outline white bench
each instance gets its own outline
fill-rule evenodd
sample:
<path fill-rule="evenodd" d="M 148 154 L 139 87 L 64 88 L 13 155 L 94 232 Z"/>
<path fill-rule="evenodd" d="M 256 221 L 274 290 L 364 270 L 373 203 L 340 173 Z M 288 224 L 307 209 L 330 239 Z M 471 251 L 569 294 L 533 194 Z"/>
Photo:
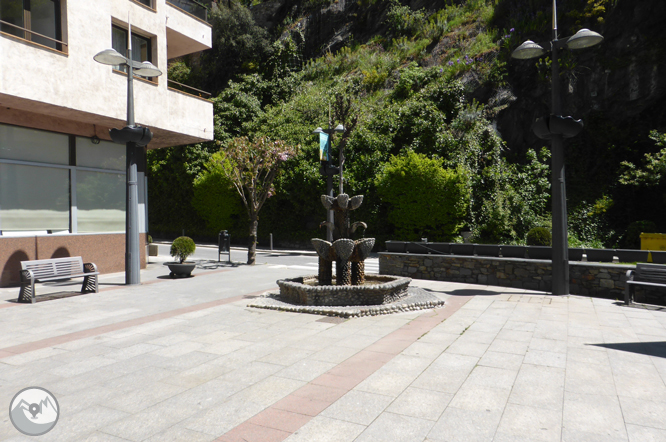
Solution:
<path fill-rule="evenodd" d="M 18 302 L 27 303 L 34 303 L 36 294 L 35 291 L 35 282 L 44 282 L 70 279 L 80 277 L 84 278 L 81 290 L 81 293 L 98 293 L 98 277 L 99 273 L 94 263 L 86 263 L 84 264 L 81 257 L 66 257 L 40 260 L 26 261 L 21 261 L 21 286 L 18 298 Z"/>

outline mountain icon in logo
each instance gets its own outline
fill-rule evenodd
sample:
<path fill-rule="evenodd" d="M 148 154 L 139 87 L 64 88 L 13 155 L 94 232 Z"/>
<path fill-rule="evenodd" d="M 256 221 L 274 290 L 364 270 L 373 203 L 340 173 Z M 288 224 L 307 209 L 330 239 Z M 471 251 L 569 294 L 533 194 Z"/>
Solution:
<path fill-rule="evenodd" d="M 24 434 L 34 436 L 44 434 L 52 429 L 56 424 L 59 417 L 59 407 L 56 399 L 51 393 L 40 387 L 30 387 L 20 391 L 14 397 L 10 405 L 10 418 L 15 428 Z"/>

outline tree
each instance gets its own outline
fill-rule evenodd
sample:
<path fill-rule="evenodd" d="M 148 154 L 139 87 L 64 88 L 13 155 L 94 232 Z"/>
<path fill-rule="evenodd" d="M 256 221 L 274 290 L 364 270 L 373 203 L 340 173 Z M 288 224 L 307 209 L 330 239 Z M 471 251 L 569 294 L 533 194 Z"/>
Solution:
<path fill-rule="evenodd" d="M 251 265 L 255 264 L 257 238 L 258 214 L 266 200 L 274 194 L 273 182 L 279 170 L 281 164 L 296 154 L 301 146 L 289 146 L 283 141 L 261 136 L 252 141 L 246 137 L 233 138 L 227 145 L 225 149 L 221 150 L 221 156 L 216 160 L 221 167 L 226 177 L 230 180 L 240 196 L 247 211 L 249 222 L 249 234 L 248 257 L 247 263 Z"/>

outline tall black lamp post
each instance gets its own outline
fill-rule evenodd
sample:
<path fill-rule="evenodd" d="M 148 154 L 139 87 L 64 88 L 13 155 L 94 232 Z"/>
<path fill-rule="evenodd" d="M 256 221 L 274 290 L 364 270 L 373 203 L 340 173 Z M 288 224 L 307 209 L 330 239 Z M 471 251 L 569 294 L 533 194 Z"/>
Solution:
<path fill-rule="evenodd" d="M 557 295 L 564 295 L 569 294 L 569 273 L 566 194 L 563 139 L 574 136 L 582 130 L 583 124 L 581 120 L 575 120 L 571 117 L 562 117 L 562 111 L 558 53 L 561 48 L 582 49 L 594 46 L 602 42 L 603 38 L 600 34 L 586 29 L 581 29 L 572 36 L 558 39 L 556 0 L 553 1 L 552 39 L 550 43 L 550 50 L 552 54 L 551 77 L 552 100 L 551 115 L 537 120 L 533 127 L 534 132 L 539 138 L 551 140 L 551 153 L 552 171 L 551 176 L 552 198 L 552 294 Z M 513 51 L 512 57 L 518 59 L 530 59 L 540 57 L 548 51 L 532 41 L 528 40 Z"/>
<path fill-rule="evenodd" d="M 128 41 L 127 58 L 113 49 L 108 49 L 100 52 L 93 57 L 95 61 L 106 65 L 127 66 L 127 125 L 122 129 L 110 129 L 110 135 L 112 140 L 117 143 L 126 145 L 126 242 L 125 269 L 125 283 L 131 285 L 140 283 L 140 260 L 138 214 L 138 183 L 137 162 L 140 147 L 147 145 L 152 138 L 153 134 L 148 128 L 136 125 L 134 119 L 133 80 L 134 74 L 146 77 L 156 77 L 162 75 L 161 71 L 150 62 L 139 62 L 132 60 L 131 39 L 131 25 L 128 32 Z"/>
<path fill-rule="evenodd" d="M 342 150 L 339 154 L 339 167 L 333 166 L 330 154 L 331 148 L 331 138 L 334 133 L 340 133 L 344 132 L 344 126 L 341 124 L 332 129 L 322 129 L 320 126 L 311 133 L 320 135 L 320 173 L 327 177 L 327 195 L 333 198 L 333 181 L 332 176 L 339 173 L 340 180 L 339 189 L 339 193 L 343 193 L 343 171 L 344 156 Z M 327 212 L 327 221 L 334 224 L 334 217 L 333 210 L 328 209 Z M 327 241 L 333 242 L 333 232 L 327 228 Z"/>

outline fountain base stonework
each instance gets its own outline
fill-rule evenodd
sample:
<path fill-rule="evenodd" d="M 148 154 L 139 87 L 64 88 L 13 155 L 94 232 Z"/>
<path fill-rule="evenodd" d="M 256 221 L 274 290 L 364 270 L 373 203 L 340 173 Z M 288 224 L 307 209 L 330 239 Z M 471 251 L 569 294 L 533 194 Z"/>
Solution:
<path fill-rule="evenodd" d="M 345 306 L 368 305 L 379 305 L 394 302 L 407 295 L 409 284 L 412 278 L 389 276 L 365 275 L 365 285 L 317 285 L 317 276 L 307 276 L 290 279 L 277 280 L 280 291 L 281 298 L 286 302 L 293 304 L 320 306 Z"/>
<path fill-rule="evenodd" d="M 269 292 L 249 302 L 248 307 L 298 313 L 305 313 L 318 315 L 333 316 L 344 318 L 350 318 L 400 313 L 437 308 L 445 305 L 445 301 L 432 293 L 417 287 L 409 287 L 405 296 L 393 302 L 379 305 L 322 306 L 318 306 L 294 304 L 286 301 L 279 292 Z"/>
<path fill-rule="evenodd" d="M 311 239 L 313 246 L 319 258 L 317 275 L 278 280 L 279 292 L 275 293 L 271 292 L 247 305 L 251 307 L 348 317 L 394 313 L 404 311 L 433 308 L 445 304 L 440 298 L 419 288 L 409 288 L 411 278 L 382 275 L 365 275 L 365 262 L 375 243 L 375 238 L 363 238 L 355 240 L 349 238 L 358 227 L 368 227 L 362 222 L 350 223 L 349 212 L 358 208 L 362 204 L 363 195 L 351 197 L 341 192 L 336 198 L 322 194 L 321 199 L 325 208 L 334 211 L 335 223 L 323 222 L 333 233 L 334 242 L 330 242 L 316 238 Z M 333 266 L 334 262 L 336 271 L 333 277 Z"/>

